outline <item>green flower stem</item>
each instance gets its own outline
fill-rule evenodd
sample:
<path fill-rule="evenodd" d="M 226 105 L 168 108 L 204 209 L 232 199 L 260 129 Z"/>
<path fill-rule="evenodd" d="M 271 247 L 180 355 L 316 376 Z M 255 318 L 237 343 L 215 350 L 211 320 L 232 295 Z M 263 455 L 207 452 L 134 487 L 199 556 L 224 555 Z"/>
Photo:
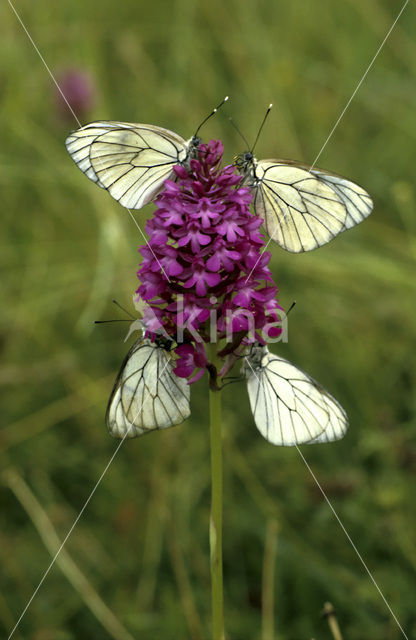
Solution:
<path fill-rule="evenodd" d="M 222 542 L 222 448 L 221 425 L 221 391 L 210 389 L 209 393 L 210 413 L 210 437 L 211 459 L 211 480 L 212 484 L 211 493 L 210 548 L 211 581 L 212 593 L 212 634 L 213 640 L 224 640 L 223 587 Z M 217 345 L 212 343 L 210 358 L 212 364 L 216 365 L 217 358 L 216 353 Z"/>

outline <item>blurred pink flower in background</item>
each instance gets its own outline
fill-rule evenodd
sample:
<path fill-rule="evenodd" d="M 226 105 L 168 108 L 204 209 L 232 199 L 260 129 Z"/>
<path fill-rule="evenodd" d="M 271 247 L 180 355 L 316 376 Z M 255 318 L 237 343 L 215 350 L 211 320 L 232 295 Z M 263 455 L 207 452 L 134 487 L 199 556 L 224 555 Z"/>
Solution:
<path fill-rule="evenodd" d="M 67 69 L 61 71 L 56 78 L 61 91 L 75 114 L 81 121 L 90 113 L 96 102 L 96 90 L 93 79 L 89 73 L 85 71 L 77 69 Z M 60 92 L 56 88 L 55 93 L 55 102 L 59 117 L 66 121 L 73 120 L 74 117 Z"/>

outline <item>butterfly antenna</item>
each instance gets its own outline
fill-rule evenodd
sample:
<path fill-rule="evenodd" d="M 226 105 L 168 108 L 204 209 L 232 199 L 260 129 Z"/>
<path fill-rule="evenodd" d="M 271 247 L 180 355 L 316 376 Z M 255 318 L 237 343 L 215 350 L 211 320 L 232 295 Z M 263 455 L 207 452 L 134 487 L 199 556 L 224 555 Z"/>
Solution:
<path fill-rule="evenodd" d="M 286 313 L 286 316 L 288 316 L 288 315 L 293 308 L 295 307 L 296 303 L 296 301 L 293 301 L 288 310 Z"/>
<path fill-rule="evenodd" d="M 230 116 L 229 119 L 229 120 L 232 125 L 243 140 L 245 143 L 247 149 L 251 148 L 247 140 L 239 128 Z"/>
<path fill-rule="evenodd" d="M 198 134 L 203 125 L 217 112 L 219 108 L 221 108 L 224 103 L 228 101 L 229 97 L 230 96 L 226 96 L 212 111 L 201 123 L 198 127 L 193 137 L 197 137 Z"/>
<path fill-rule="evenodd" d="M 256 138 L 254 143 L 251 149 L 251 153 L 253 153 L 256 145 L 261 133 L 267 118 L 271 110 L 273 105 L 271 104 L 270 104 L 267 110 L 260 127 Z"/>
<path fill-rule="evenodd" d="M 128 315 L 134 320 L 138 319 L 134 316 L 122 306 L 114 299 L 113 298 L 112 302 Z"/>
<path fill-rule="evenodd" d="M 238 382 L 244 381 L 245 379 L 244 377 L 240 376 L 241 377 L 236 377 L 230 378 L 228 377 L 223 379 L 227 381 L 223 383 L 220 388 L 222 389 L 226 386 L 233 383 Z"/>

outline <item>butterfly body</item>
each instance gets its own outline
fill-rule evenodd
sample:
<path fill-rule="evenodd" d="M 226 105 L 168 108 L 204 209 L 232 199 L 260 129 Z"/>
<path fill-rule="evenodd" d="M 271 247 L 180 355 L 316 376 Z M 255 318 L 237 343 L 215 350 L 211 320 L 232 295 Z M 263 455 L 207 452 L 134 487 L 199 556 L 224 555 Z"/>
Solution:
<path fill-rule="evenodd" d="M 245 152 L 234 157 L 234 163 L 240 172 L 244 177 L 244 182 L 247 181 L 253 182 L 253 179 L 255 179 L 255 166 L 257 165 L 257 161 L 252 152 Z"/>

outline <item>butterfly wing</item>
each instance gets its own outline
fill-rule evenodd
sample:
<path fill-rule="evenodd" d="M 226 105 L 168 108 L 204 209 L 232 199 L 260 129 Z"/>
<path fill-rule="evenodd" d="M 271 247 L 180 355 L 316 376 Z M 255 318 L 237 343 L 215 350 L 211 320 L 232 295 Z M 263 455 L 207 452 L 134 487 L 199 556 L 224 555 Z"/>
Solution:
<path fill-rule="evenodd" d="M 254 190 L 254 198 L 253 202 L 256 214 L 263 219 L 266 231 L 275 242 L 290 252 L 303 252 L 312 250 L 325 244 L 342 232 L 360 222 L 369 215 L 372 209 L 371 197 L 359 186 L 341 177 L 319 170 L 309 171 L 305 165 L 285 160 L 261 160 L 253 164 L 246 177 L 246 183 Z"/>
<path fill-rule="evenodd" d="M 87 177 L 100 186 L 104 188 L 104 184 L 100 183 L 96 174 L 92 167 L 90 156 L 90 150 L 92 143 L 102 135 L 106 133 L 110 130 L 117 127 L 120 123 L 119 122 L 95 122 L 87 125 L 71 133 L 67 138 L 65 142 L 67 150 L 77 165 Z"/>
<path fill-rule="evenodd" d="M 80 169 L 93 181 L 105 189 L 123 206 L 130 209 L 139 209 L 154 199 L 163 186 L 164 181 L 173 175 L 172 169 L 174 165 L 183 163 L 188 156 L 190 144 L 175 133 L 166 129 L 150 125 L 119 122 L 95 122 L 81 128 L 70 135 L 66 141 L 68 151 Z"/>
<path fill-rule="evenodd" d="M 373 203 L 371 198 L 367 192 L 360 186 L 340 176 L 335 175 L 319 169 L 315 169 L 311 171 L 317 178 L 331 187 L 340 198 L 344 204 L 347 213 L 345 225 L 345 229 L 348 229 L 363 221 L 367 217 L 369 216 L 373 208 Z"/>
<path fill-rule="evenodd" d="M 147 339 L 140 339 L 133 346 L 127 355 L 114 386 L 107 409 L 106 420 L 110 434 L 118 438 L 129 437 L 135 437 L 156 429 L 163 429 L 182 423 L 190 414 L 190 389 L 185 379 L 176 377 L 173 371 L 173 362 L 171 354 L 163 348 L 155 345 Z"/>
<path fill-rule="evenodd" d="M 291 446 L 307 443 L 328 442 L 342 438 L 348 426 L 348 421 L 345 411 L 333 397 L 310 376 L 286 360 L 269 353 L 266 347 L 262 347 L 262 356 L 260 362 L 248 354 L 244 366 L 251 409 L 257 427 L 266 440 L 276 445 Z"/>

